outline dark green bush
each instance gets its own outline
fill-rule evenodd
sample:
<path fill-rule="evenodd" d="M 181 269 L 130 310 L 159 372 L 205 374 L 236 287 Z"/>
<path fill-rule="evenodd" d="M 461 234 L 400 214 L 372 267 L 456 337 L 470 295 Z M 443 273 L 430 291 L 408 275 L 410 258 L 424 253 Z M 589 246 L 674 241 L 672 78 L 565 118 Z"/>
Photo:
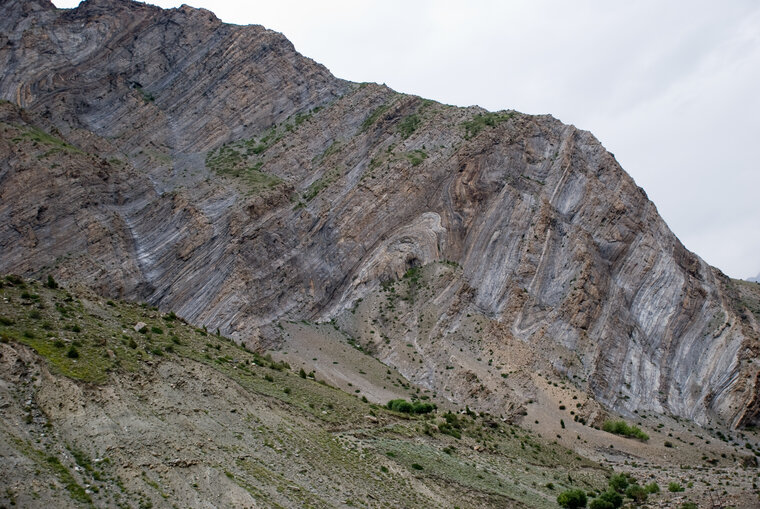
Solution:
<path fill-rule="evenodd" d="M 617 492 L 613 489 L 609 489 L 609 490 L 599 495 L 598 500 L 601 500 L 611 505 L 615 509 L 621 507 L 623 503 L 623 497 Z"/>
<path fill-rule="evenodd" d="M 20 287 L 24 287 L 25 285 L 23 279 L 19 276 L 14 274 L 10 274 L 6 276 L 6 281 L 12 285 Z"/>
<path fill-rule="evenodd" d="M 573 489 L 564 492 L 558 495 L 557 500 L 558 504 L 563 508 L 572 509 L 586 507 L 587 503 L 587 498 L 586 494 L 583 490 Z"/>
<path fill-rule="evenodd" d="M 48 275 L 47 278 L 47 282 L 46 280 L 45 286 L 51 289 L 55 289 L 58 288 L 58 284 L 54 279 L 52 275 Z"/>
<path fill-rule="evenodd" d="M 589 509 L 615 509 L 615 506 L 609 502 L 600 498 L 594 498 L 589 504 Z"/>
<path fill-rule="evenodd" d="M 619 493 L 623 493 L 628 486 L 629 483 L 628 478 L 625 474 L 613 474 L 609 480 L 609 485 L 612 490 Z"/>
<path fill-rule="evenodd" d="M 389 409 L 398 412 L 412 414 L 426 414 L 432 412 L 436 409 L 436 405 L 431 403 L 421 402 L 416 402 L 412 403 L 403 399 L 395 399 L 388 402 L 386 406 Z"/>
<path fill-rule="evenodd" d="M 670 482 L 668 485 L 668 491 L 673 492 L 682 492 L 685 490 L 684 489 L 679 483 L 675 482 Z"/>
<path fill-rule="evenodd" d="M 638 504 L 639 504 L 647 500 L 648 493 L 644 488 L 637 484 L 630 484 L 625 492 L 625 496 L 633 500 Z"/>
<path fill-rule="evenodd" d="M 77 349 L 72 345 L 67 352 L 67 357 L 74 359 L 78 358 L 79 357 L 79 353 Z"/>
<path fill-rule="evenodd" d="M 155 326 L 152 326 L 151 329 L 152 332 L 156 334 L 163 334 L 163 330 L 159 327 Z"/>

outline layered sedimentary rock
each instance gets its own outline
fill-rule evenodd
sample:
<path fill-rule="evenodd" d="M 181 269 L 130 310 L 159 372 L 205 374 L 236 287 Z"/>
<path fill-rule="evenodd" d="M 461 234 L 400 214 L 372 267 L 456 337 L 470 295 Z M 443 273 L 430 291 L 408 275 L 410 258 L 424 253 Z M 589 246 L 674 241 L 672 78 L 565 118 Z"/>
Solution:
<path fill-rule="evenodd" d="M 703 422 L 717 419 L 734 426 L 758 422 L 758 317 L 744 304 L 736 284 L 686 249 L 668 228 L 644 193 L 592 135 L 549 117 L 446 106 L 370 84 L 355 84 L 336 79 L 323 67 L 299 55 L 283 36 L 256 26 L 224 25 L 209 12 L 185 7 L 169 10 L 117 0 L 89 0 L 73 10 L 56 10 L 48 1 L 9 1 L 2 6 L 9 15 L 0 21 L 0 97 L 9 103 L 2 105 L 0 272 L 54 273 L 71 282 L 82 282 L 102 292 L 150 302 L 250 344 L 274 346 L 285 340 L 274 325 L 281 319 L 331 321 L 404 375 L 452 400 L 499 413 L 516 411 L 531 392 L 529 371 L 558 372 L 616 410 L 666 412 Z M 509 366 L 519 375 L 504 379 Z"/>

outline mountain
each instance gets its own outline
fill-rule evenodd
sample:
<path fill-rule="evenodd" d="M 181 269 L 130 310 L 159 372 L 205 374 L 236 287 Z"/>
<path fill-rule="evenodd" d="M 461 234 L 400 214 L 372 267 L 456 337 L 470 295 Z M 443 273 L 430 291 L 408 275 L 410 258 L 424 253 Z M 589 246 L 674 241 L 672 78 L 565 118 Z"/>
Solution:
<path fill-rule="evenodd" d="M 752 278 L 748 278 L 747 281 L 754 282 L 760 282 L 760 274 L 758 274 L 758 275 Z"/>
<path fill-rule="evenodd" d="M 683 417 L 704 425 L 746 426 L 760 424 L 757 359 L 759 331 L 755 289 L 730 279 L 686 249 L 667 227 L 646 195 L 592 135 L 548 116 L 448 106 L 374 85 L 340 81 L 322 66 L 298 54 L 286 37 L 257 26 L 227 26 L 207 11 L 186 7 L 167 10 L 126 0 L 88 0 L 73 10 L 58 10 L 46 0 L 4 0 L 0 30 L 0 123 L 0 251 L 0 272 L 54 277 L 71 285 L 82 284 L 108 298 L 144 301 L 254 349 L 278 350 L 284 359 L 327 372 L 345 388 L 362 376 L 304 353 L 313 345 L 328 345 L 334 333 L 363 349 L 439 401 L 513 419 L 524 414 L 532 402 L 553 406 L 552 380 L 590 395 L 589 404 L 578 412 L 582 420 L 602 419 L 606 408 L 630 417 L 642 412 Z"/>

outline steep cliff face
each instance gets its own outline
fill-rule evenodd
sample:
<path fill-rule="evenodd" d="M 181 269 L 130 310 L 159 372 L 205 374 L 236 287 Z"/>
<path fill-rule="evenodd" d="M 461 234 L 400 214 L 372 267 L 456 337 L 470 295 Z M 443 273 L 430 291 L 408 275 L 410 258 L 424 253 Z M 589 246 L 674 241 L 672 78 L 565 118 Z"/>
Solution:
<path fill-rule="evenodd" d="M 256 26 L 240 27 L 222 24 L 209 12 L 185 7 L 169 10 L 114 0 L 91 0 L 68 12 L 43 2 L 6 1 L 0 48 L 0 97 L 14 104 L 2 105 L 0 270 L 34 274 L 51 269 L 69 281 L 83 281 L 103 292 L 151 302 L 251 344 L 277 345 L 288 341 L 273 324 L 282 319 L 330 320 L 408 378 L 454 401 L 500 413 L 516 412 L 533 391 L 531 372 L 557 372 L 619 411 L 649 410 L 672 413 L 705 423 L 715 418 L 734 426 L 757 422 L 758 323 L 736 284 L 684 248 L 658 215 L 654 205 L 593 136 L 549 117 L 450 107 L 376 86 L 339 81 L 321 66 L 299 55 L 284 37 Z"/>

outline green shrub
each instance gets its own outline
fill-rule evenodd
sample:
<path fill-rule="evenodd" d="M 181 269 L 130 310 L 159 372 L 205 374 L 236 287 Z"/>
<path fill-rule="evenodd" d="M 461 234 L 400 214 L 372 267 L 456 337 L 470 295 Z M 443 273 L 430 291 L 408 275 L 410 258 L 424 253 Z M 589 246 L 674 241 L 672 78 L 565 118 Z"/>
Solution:
<path fill-rule="evenodd" d="M 58 288 L 58 284 L 54 279 L 52 275 L 48 275 L 47 278 L 47 282 L 46 280 L 45 286 L 51 289 L 55 289 Z"/>
<path fill-rule="evenodd" d="M 422 150 L 414 150 L 406 155 L 407 158 L 413 166 L 417 166 L 421 164 L 428 156 L 428 154 Z"/>
<path fill-rule="evenodd" d="M 402 399 L 394 399 L 387 403 L 386 407 L 391 410 L 404 413 L 412 413 L 413 409 L 412 403 Z"/>
<path fill-rule="evenodd" d="M 273 369 L 278 371 L 282 371 L 286 369 L 290 369 L 290 365 L 287 362 L 283 361 L 278 362 L 276 361 L 271 361 L 269 365 L 270 369 Z"/>
<path fill-rule="evenodd" d="M 0 316 L 0 325 L 7 326 L 13 325 L 15 323 L 14 320 L 11 319 L 4 316 Z"/>
<path fill-rule="evenodd" d="M 648 441 L 649 436 L 636 426 L 629 426 L 624 420 L 619 420 L 617 421 L 605 421 L 602 428 L 604 431 L 615 434 L 631 438 L 635 438 L 644 441 Z"/>
<path fill-rule="evenodd" d="M 420 464 L 414 463 L 410 466 L 414 469 L 417 470 L 424 470 L 424 469 Z"/>
<path fill-rule="evenodd" d="M 557 500 L 558 503 L 562 508 L 573 509 L 586 507 L 587 503 L 587 498 L 586 494 L 583 490 L 573 489 L 564 492 L 558 495 Z"/>
<path fill-rule="evenodd" d="M 366 130 L 378 120 L 389 108 L 389 104 L 383 104 L 372 111 L 368 116 L 363 122 L 361 128 L 362 131 Z"/>
<path fill-rule="evenodd" d="M 56 348 L 62 348 L 66 345 L 65 344 L 62 340 L 58 339 L 56 339 L 53 344 Z"/>
<path fill-rule="evenodd" d="M 151 329 L 152 332 L 156 334 L 163 334 L 163 330 L 159 327 L 155 326 L 152 326 Z"/>
<path fill-rule="evenodd" d="M 648 496 L 648 492 L 644 488 L 637 484 L 632 484 L 628 486 L 625 492 L 625 496 L 633 500 L 638 504 L 646 501 Z"/>
<path fill-rule="evenodd" d="M 420 126 L 421 122 L 419 115 L 413 114 L 406 117 L 400 122 L 398 126 L 398 130 L 402 137 L 402 138 L 406 139 Z"/>
<path fill-rule="evenodd" d="M 698 509 L 698 505 L 692 502 L 688 501 L 687 502 L 683 502 L 680 507 L 680 509 Z"/>
<path fill-rule="evenodd" d="M 67 357 L 74 359 L 75 359 L 79 357 L 79 353 L 75 346 L 72 345 L 67 352 Z"/>
<path fill-rule="evenodd" d="M 628 486 L 629 482 L 627 476 L 624 474 L 615 474 L 610 477 L 609 481 L 609 485 L 612 490 L 619 493 L 623 493 Z"/>
<path fill-rule="evenodd" d="M 608 504 L 614 509 L 621 507 L 623 503 L 623 497 L 617 492 L 613 489 L 609 489 L 609 490 L 599 495 L 599 497 L 595 500 L 601 500 Z"/>
<path fill-rule="evenodd" d="M 421 402 L 416 402 L 412 403 L 402 399 L 395 399 L 388 402 L 385 406 L 389 409 L 398 412 L 412 414 L 426 414 L 432 412 L 436 409 L 436 405 L 431 403 Z"/>
<path fill-rule="evenodd" d="M 594 498 L 589 504 L 589 509 L 615 509 L 615 506 L 609 502 L 600 498 Z"/>
<path fill-rule="evenodd" d="M 653 482 L 645 486 L 645 491 L 646 489 L 647 493 L 652 494 L 658 493 L 660 492 L 660 488 L 658 484 L 655 482 Z"/>
<path fill-rule="evenodd" d="M 488 113 L 475 115 L 472 120 L 463 122 L 462 125 L 465 129 L 465 138 L 470 139 L 475 136 L 486 127 L 494 127 L 500 123 L 508 120 L 514 116 L 514 113 L 510 112 L 503 112 L 497 113 L 488 112 Z"/>
<path fill-rule="evenodd" d="M 684 489 L 679 483 L 675 482 L 670 482 L 668 485 L 668 491 L 671 492 L 682 492 L 685 490 Z"/>
<path fill-rule="evenodd" d="M 24 288 L 25 284 L 23 280 L 20 276 L 14 274 L 10 274 L 5 277 L 6 281 L 12 285 L 20 287 Z"/>

